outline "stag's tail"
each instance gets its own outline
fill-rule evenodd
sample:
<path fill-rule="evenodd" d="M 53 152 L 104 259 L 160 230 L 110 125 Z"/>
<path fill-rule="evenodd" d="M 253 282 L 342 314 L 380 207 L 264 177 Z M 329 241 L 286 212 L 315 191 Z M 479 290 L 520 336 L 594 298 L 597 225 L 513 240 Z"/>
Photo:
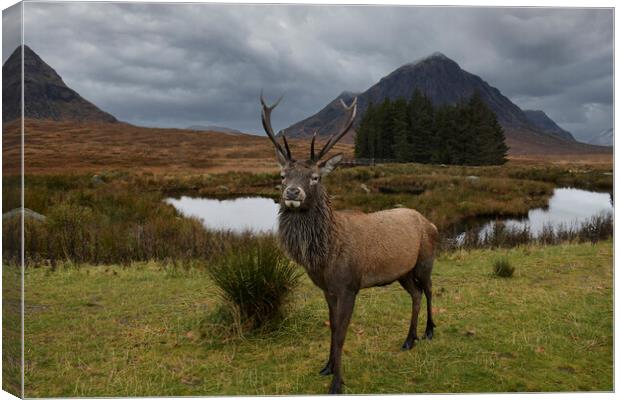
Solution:
<path fill-rule="evenodd" d="M 429 226 L 428 233 L 429 238 L 434 250 L 436 250 L 436 249 L 439 244 L 439 232 L 437 228 L 433 223 L 429 222 Z"/>

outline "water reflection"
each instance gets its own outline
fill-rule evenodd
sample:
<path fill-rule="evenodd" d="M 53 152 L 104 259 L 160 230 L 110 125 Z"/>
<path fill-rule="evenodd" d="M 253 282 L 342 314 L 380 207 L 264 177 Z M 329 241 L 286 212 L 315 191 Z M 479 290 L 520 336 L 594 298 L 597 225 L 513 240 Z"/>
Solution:
<path fill-rule="evenodd" d="M 568 227 L 578 227 L 594 216 L 606 213 L 613 213 L 613 206 L 611 197 L 609 193 L 594 192 L 571 188 L 557 188 L 549 201 L 549 205 L 547 209 L 539 208 L 530 210 L 527 217 L 522 219 L 510 219 L 502 220 L 506 228 L 518 230 L 528 227 L 531 234 L 535 237 L 542 232 L 544 227 L 552 227 L 556 229 L 561 226 Z M 493 229 L 495 222 L 488 222 L 482 228 L 480 234 L 482 236 L 491 232 Z"/>
<path fill-rule="evenodd" d="M 184 196 L 179 199 L 171 198 L 165 200 L 186 216 L 199 218 L 207 228 L 240 232 L 247 230 L 255 232 L 275 232 L 277 228 L 277 218 L 279 205 L 269 198 L 257 197 L 248 197 L 224 200 L 201 198 L 195 198 Z M 544 209 L 540 208 L 530 210 L 527 217 L 522 219 L 508 219 L 503 221 L 507 228 L 521 228 L 528 226 L 532 234 L 536 236 L 542 231 L 544 226 L 550 226 L 557 227 L 561 225 L 577 227 L 590 218 L 596 215 L 607 212 L 613 213 L 613 207 L 610 194 L 570 188 L 557 188 L 550 199 L 548 208 Z M 484 235 L 492 230 L 495 222 L 487 222 L 479 234 Z"/>
<path fill-rule="evenodd" d="M 166 199 L 167 203 L 171 204 L 185 216 L 199 218 L 207 228 L 218 230 L 230 230 L 240 233 L 244 231 L 261 232 L 275 232 L 277 228 L 277 217 L 279 206 L 273 199 L 260 197 L 248 197 L 224 200 L 197 198 L 184 196 L 179 199 L 171 198 Z"/>

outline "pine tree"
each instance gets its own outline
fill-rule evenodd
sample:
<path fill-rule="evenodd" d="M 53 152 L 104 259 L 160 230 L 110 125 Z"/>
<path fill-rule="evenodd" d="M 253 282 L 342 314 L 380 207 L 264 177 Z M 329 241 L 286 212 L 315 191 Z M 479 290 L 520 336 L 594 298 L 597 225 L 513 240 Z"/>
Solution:
<path fill-rule="evenodd" d="M 356 158 L 369 158 L 373 157 L 375 136 L 374 129 L 374 123 L 376 111 L 372 103 L 370 103 L 360 122 L 360 124 L 357 130 L 355 140 L 355 154 Z"/>
<path fill-rule="evenodd" d="M 413 149 L 411 161 L 426 163 L 430 162 L 434 148 L 433 143 L 434 139 L 433 128 L 434 111 L 432 103 L 428 97 L 423 94 L 419 89 L 416 89 L 412 97 L 410 104 L 411 140 Z"/>
<path fill-rule="evenodd" d="M 355 142 L 355 153 L 357 158 L 380 158 L 395 159 L 400 162 L 439 163 L 469 165 L 492 165 L 505 163 L 508 149 L 502 128 L 493 112 L 485 103 L 480 93 L 475 93 L 466 101 L 461 101 L 455 105 L 445 105 L 435 109 L 427 96 L 417 89 L 408 103 L 403 99 L 392 101 L 386 98 L 381 104 L 374 106 L 370 104 L 359 125 Z"/>
<path fill-rule="evenodd" d="M 436 158 L 435 162 L 446 164 L 456 164 L 458 159 L 457 154 L 459 150 L 459 147 L 457 131 L 457 110 L 455 106 L 445 105 L 438 108 L 435 119 L 435 127 L 434 131 L 436 136 Z"/>
<path fill-rule="evenodd" d="M 503 129 L 497 120 L 496 116 L 492 112 L 492 117 L 493 119 L 491 125 L 492 130 L 490 147 L 492 156 L 489 159 L 489 165 L 499 165 L 503 164 L 507 162 L 507 154 L 509 149 L 505 142 L 505 137 Z"/>
<path fill-rule="evenodd" d="M 379 121 L 377 132 L 377 147 L 376 158 L 393 158 L 394 123 L 394 104 L 387 97 L 379 109 Z"/>
<path fill-rule="evenodd" d="M 481 165 L 491 165 L 505 162 L 505 157 L 507 149 L 502 129 L 498 122 L 496 117 L 492 110 L 486 105 L 479 92 L 475 92 L 468 103 L 470 123 L 474 132 L 471 152 L 470 156 L 471 160 L 470 164 Z"/>
<path fill-rule="evenodd" d="M 413 157 L 413 149 L 411 141 L 410 110 L 409 104 L 403 99 L 398 99 L 394 105 L 393 118 L 394 116 L 394 140 L 392 146 L 392 155 L 400 162 L 405 162 L 410 161 Z"/>

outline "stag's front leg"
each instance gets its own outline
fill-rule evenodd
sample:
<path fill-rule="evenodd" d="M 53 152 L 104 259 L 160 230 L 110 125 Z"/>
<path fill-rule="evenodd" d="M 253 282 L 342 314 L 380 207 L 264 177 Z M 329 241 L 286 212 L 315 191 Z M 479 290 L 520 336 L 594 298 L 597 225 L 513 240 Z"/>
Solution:
<path fill-rule="evenodd" d="M 331 336 L 330 347 L 330 351 L 328 360 L 326 364 L 320 372 L 320 376 L 321 375 L 325 376 L 333 374 L 333 364 L 334 344 L 335 342 L 334 337 L 335 331 L 334 327 L 335 327 L 334 317 L 336 309 L 337 298 L 332 294 L 326 291 L 324 291 L 325 298 L 328 305 L 329 313 L 329 319 Z"/>
<path fill-rule="evenodd" d="M 342 350 L 347 330 L 354 307 L 355 299 L 358 292 L 347 290 L 337 296 L 336 308 L 334 318 L 334 322 L 332 338 L 332 367 L 334 376 L 329 391 L 330 394 L 338 394 L 342 392 L 342 385 L 343 383 L 341 371 L 341 362 Z"/>

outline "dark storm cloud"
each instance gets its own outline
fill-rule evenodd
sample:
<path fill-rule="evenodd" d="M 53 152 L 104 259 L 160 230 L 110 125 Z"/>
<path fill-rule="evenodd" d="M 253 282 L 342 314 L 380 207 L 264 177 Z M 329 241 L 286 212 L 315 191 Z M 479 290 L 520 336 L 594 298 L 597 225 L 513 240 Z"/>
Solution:
<path fill-rule="evenodd" d="M 18 3 L 2 11 L 2 53 L 3 61 L 10 56 L 11 53 L 20 45 L 22 41 L 21 37 L 22 33 L 21 17 L 22 11 L 21 4 Z"/>
<path fill-rule="evenodd" d="M 70 3 L 26 3 L 25 14 L 26 42 L 63 76 L 66 82 L 87 98 L 123 120 L 142 125 L 183 127 L 194 124 L 216 124 L 254 132 L 261 132 L 257 97 L 262 87 L 271 100 L 284 93 L 285 99 L 274 116 L 274 125 L 283 128 L 315 112 L 344 90 L 362 91 L 399 66 L 440 50 L 464 68 L 482 77 L 523 108 L 543 109 L 559 124 L 583 137 L 612 126 L 612 12 L 608 10 L 448 8 L 414 7 L 271 5 Z"/>

